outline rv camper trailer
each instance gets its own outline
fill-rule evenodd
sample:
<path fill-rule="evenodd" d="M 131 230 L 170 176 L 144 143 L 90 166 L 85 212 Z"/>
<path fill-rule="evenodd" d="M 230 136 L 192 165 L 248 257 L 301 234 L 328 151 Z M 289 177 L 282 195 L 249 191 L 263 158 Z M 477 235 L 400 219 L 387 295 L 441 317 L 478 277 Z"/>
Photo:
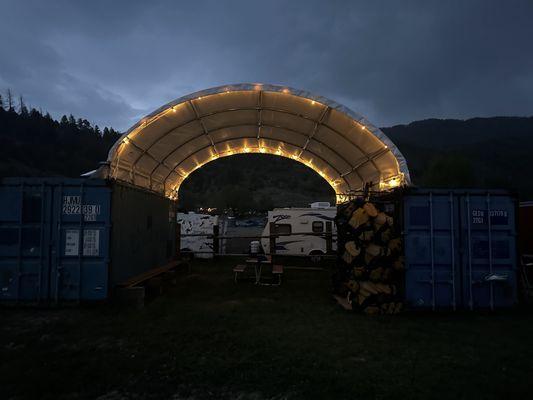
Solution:
<path fill-rule="evenodd" d="M 336 213 L 336 207 L 331 207 L 329 202 L 318 202 L 310 204 L 311 208 L 276 208 L 268 213 L 268 217 L 261 242 L 262 247 L 265 253 L 270 253 L 270 240 L 264 236 L 270 236 L 270 223 L 274 223 L 275 231 L 271 234 L 282 235 L 292 235 L 290 236 L 279 236 L 276 240 L 276 254 L 285 255 L 307 255 L 311 256 L 313 261 L 318 261 L 320 258 L 318 256 L 326 254 L 326 240 L 325 236 L 313 235 L 305 235 L 311 233 L 319 234 L 331 231 L 334 235 L 336 231 L 334 220 Z M 336 252 L 336 241 L 334 236 L 332 250 Z"/>
<path fill-rule="evenodd" d="M 185 236 L 191 234 L 204 234 L 209 235 L 213 234 L 213 226 L 218 225 L 219 217 L 206 214 L 202 214 L 191 212 L 187 213 L 177 213 L 177 223 L 181 224 L 181 253 L 193 255 L 198 258 L 213 258 L 213 240 L 207 236 Z"/>

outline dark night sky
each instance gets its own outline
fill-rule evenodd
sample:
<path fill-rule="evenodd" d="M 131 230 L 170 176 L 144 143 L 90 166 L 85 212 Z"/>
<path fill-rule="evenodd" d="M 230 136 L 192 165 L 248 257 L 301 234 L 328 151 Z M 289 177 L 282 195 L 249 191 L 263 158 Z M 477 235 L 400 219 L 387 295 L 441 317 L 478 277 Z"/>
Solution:
<path fill-rule="evenodd" d="M 433 117 L 467 118 L 472 116 L 533 115 L 533 1 L 423 1 L 206 1 L 44 1 L 0 0 L 0 89 L 4 95 L 6 88 L 22 94 L 30 105 L 49 110 L 55 117 L 65 113 L 124 130 L 142 116 L 169 101 L 194 91 L 223 84 L 243 82 L 277 83 L 308 90 L 333 99 L 366 116 L 379 127 Z"/>

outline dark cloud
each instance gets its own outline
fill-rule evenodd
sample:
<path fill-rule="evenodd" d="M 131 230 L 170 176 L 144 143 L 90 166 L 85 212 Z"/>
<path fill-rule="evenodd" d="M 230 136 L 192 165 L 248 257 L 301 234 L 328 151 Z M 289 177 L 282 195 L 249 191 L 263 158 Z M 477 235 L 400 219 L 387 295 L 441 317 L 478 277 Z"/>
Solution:
<path fill-rule="evenodd" d="M 309 1 L 197 1 L 191 2 L 157 1 L 153 2 L 113 1 L 0 1 L 0 86 L 23 94 L 31 104 L 57 114 L 70 113 L 124 130 L 142 115 L 179 96 L 215 85 L 243 82 L 279 83 L 316 92 L 345 104 L 382 126 L 430 117 L 465 117 L 499 115 L 531 115 L 533 108 L 533 3 L 529 1 Z"/>

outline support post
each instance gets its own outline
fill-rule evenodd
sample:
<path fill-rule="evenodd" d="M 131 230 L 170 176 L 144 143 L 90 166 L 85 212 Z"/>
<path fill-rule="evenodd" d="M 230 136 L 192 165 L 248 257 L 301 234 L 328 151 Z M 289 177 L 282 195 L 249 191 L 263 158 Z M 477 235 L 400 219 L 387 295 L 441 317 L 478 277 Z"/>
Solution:
<path fill-rule="evenodd" d="M 272 262 L 273 262 L 273 258 L 275 253 L 276 253 L 276 233 L 277 235 L 276 225 L 273 221 L 269 223 L 269 228 L 270 236 L 269 240 L 270 254 L 272 258 Z"/>
<path fill-rule="evenodd" d="M 175 259 L 179 259 L 181 255 L 181 225 L 180 223 L 176 223 L 175 234 Z"/>
<path fill-rule="evenodd" d="M 332 223 L 331 221 L 327 221 L 326 224 L 326 234 L 325 238 L 326 242 L 326 254 L 331 254 L 332 252 Z"/>
<path fill-rule="evenodd" d="M 215 258 L 218 254 L 219 256 L 220 248 L 219 229 L 219 225 L 214 225 L 213 228 L 213 255 Z"/>

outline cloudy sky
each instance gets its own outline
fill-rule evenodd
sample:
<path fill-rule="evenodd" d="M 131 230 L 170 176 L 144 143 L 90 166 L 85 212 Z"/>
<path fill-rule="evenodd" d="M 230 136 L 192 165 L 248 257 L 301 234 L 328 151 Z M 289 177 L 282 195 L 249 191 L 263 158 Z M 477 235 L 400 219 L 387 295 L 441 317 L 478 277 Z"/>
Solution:
<path fill-rule="evenodd" d="M 533 0 L 387 1 L 269 1 L 265 0 L 219 1 L 53 1 L 0 0 L 0 90 L 4 93 L 7 88 L 23 96 L 30 105 L 50 111 L 54 116 L 71 113 L 99 124 L 125 130 L 141 117 L 169 101 L 194 91 L 225 84 L 244 82 L 277 83 L 311 91 L 337 101 L 366 116 L 380 127 L 427 118 L 460 118 L 501 115 L 533 115 Z"/>

